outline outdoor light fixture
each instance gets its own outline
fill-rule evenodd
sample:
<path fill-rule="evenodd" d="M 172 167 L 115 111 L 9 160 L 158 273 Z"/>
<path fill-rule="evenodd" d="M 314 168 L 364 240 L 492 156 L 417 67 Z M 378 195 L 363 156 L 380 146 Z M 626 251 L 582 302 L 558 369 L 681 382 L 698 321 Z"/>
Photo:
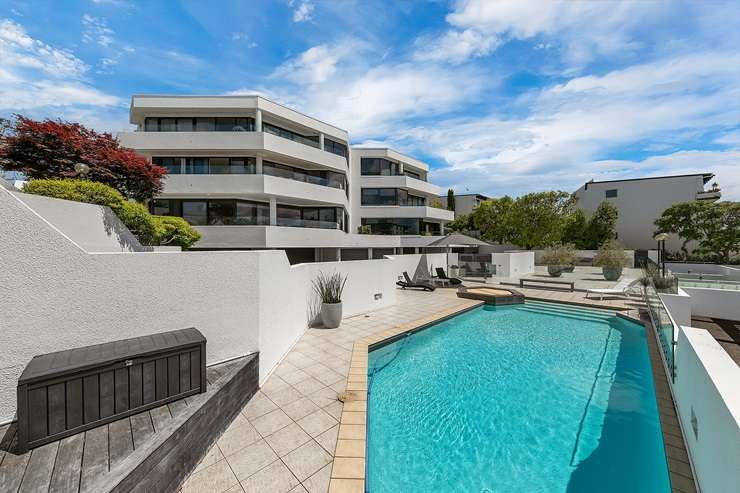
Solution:
<path fill-rule="evenodd" d="M 84 177 L 86 176 L 90 169 L 88 165 L 84 163 L 78 162 L 79 163 L 75 163 L 74 168 L 76 173 L 81 176 Z"/>
<path fill-rule="evenodd" d="M 661 266 L 662 273 L 662 277 L 665 277 L 665 241 L 668 237 L 668 233 L 659 233 L 654 235 L 654 239 L 658 242 L 659 258 Z"/>

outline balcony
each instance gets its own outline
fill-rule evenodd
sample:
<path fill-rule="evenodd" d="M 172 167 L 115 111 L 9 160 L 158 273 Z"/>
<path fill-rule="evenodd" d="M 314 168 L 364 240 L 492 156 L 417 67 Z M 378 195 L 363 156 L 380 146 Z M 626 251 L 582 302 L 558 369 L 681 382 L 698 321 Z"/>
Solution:
<path fill-rule="evenodd" d="M 364 218 L 416 218 L 446 222 L 454 221 L 454 211 L 427 206 L 361 206 L 360 211 L 360 216 Z"/>
<path fill-rule="evenodd" d="M 716 201 L 721 198 L 721 189 L 713 189 L 711 190 L 701 190 L 697 192 L 696 198 L 697 200 Z"/>
<path fill-rule="evenodd" d="M 347 206 L 348 202 L 345 190 L 324 185 L 275 176 L 250 174 L 180 175 L 174 174 L 166 177 L 163 190 L 159 197 L 166 198 L 210 197 L 263 199 L 271 197 L 296 200 L 305 204 L 321 203 Z"/>
<path fill-rule="evenodd" d="M 402 175 L 361 175 L 360 182 L 361 187 L 372 188 L 400 188 L 430 196 L 439 197 L 442 192 L 439 186 L 408 176 Z"/>
<path fill-rule="evenodd" d="M 231 154 L 246 151 L 264 151 L 266 155 L 283 156 L 299 161 L 316 164 L 346 173 L 348 163 L 344 157 L 302 143 L 265 132 L 142 132 L 138 132 L 122 132 L 117 135 L 122 145 L 131 148 L 143 154 L 161 154 L 165 152 L 171 155 L 196 152 L 223 153 Z"/>

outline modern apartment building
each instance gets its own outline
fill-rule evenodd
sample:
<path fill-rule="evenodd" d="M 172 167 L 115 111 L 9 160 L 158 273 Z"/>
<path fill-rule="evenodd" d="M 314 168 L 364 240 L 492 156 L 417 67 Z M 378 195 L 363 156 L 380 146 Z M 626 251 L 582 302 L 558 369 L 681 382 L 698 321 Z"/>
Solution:
<path fill-rule="evenodd" d="M 454 198 L 455 203 L 454 212 L 456 217 L 465 214 L 469 214 L 483 202 L 490 197 L 480 194 L 455 194 Z M 441 199 L 445 207 L 448 207 L 447 195 L 441 195 Z"/>
<path fill-rule="evenodd" d="M 619 213 L 617 227 L 618 238 L 628 249 L 649 249 L 657 247 L 653 237 L 655 229 L 654 222 L 663 212 L 674 204 L 697 200 L 718 200 L 721 196 L 719 189 L 704 190 L 705 185 L 715 176 L 711 173 L 694 174 L 604 181 L 588 181 L 574 193 L 578 199 L 577 206 L 588 215 L 594 212 L 601 202 L 607 201 L 615 205 Z M 669 238 L 666 243 L 666 249 L 671 251 L 680 249 L 681 241 L 677 238 Z"/>
<path fill-rule="evenodd" d="M 363 258 L 396 252 L 403 247 L 401 235 L 441 234 L 444 223 L 453 220 L 452 213 L 430 207 L 428 199 L 439 194 L 439 189 L 426 182 L 427 165 L 387 149 L 350 149 L 348 132 L 258 96 L 174 96 L 142 95 L 131 98 L 130 120 L 137 130 L 119 133 L 120 142 L 168 169 L 163 192 L 149 205 L 154 214 L 183 216 L 204 235 L 195 248 L 206 249 L 285 249 L 292 262 Z M 362 156 L 392 162 L 394 171 L 373 176 L 362 176 Z M 356 234 L 361 224 L 369 224 L 373 235 Z"/>

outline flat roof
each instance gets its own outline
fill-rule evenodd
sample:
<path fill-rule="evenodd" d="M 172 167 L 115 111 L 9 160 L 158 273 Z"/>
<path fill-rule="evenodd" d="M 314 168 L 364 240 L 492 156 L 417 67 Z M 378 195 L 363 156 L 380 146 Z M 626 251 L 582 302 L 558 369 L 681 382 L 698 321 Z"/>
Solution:
<path fill-rule="evenodd" d="M 668 179 L 685 177 L 698 176 L 702 176 L 705 184 L 715 176 L 713 173 L 691 173 L 693 174 L 672 175 L 637 178 L 633 178 L 610 180 L 599 181 L 591 180 L 585 183 L 585 185 L 593 184 L 606 183 L 610 183 L 632 181 L 648 180 L 661 179 Z"/>

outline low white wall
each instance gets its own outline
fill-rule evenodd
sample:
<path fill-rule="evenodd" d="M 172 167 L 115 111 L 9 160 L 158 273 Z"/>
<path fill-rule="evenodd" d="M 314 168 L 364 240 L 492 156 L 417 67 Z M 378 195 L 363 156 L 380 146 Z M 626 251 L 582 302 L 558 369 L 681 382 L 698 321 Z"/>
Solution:
<path fill-rule="evenodd" d="M 733 266 L 728 266 L 716 264 L 691 263 L 675 262 L 666 262 L 666 267 L 674 273 L 701 274 L 707 274 L 725 276 L 731 280 L 740 280 L 740 268 Z"/>
<path fill-rule="evenodd" d="M 702 493 L 723 493 L 737 490 L 740 480 L 740 393 L 738 387 L 740 380 L 740 368 L 706 330 L 689 327 L 680 327 L 676 352 L 676 379 L 673 389 L 679 415 L 696 474 L 696 478 Z"/>
<path fill-rule="evenodd" d="M 675 322 L 679 325 L 691 326 L 692 305 L 692 300 L 689 294 L 685 292 L 681 287 L 676 294 L 664 293 L 659 293 L 659 297 Z"/>
<path fill-rule="evenodd" d="M 512 278 L 525 276 L 534 273 L 535 269 L 535 251 L 522 251 L 520 252 L 492 253 L 492 262 L 496 267 L 496 277 L 501 277 Z"/>
<path fill-rule="evenodd" d="M 284 251 L 226 251 L 89 253 L 31 207 L 43 202 L 41 209 L 48 212 L 48 201 L 66 203 L 57 199 L 34 200 L 27 195 L 10 193 L 3 187 L 0 192 L 0 297 L 3 301 L 0 325 L 0 424 L 9 421 L 15 415 L 15 382 L 33 355 L 194 326 L 207 337 L 207 360 L 210 364 L 260 350 L 260 377 L 261 383 L 303 333 L 317 312 L 317 299 L 310 282 L 320 272 L 339 272 L 348 276 L 344 297 L 344 315 L 351 316 L 391 305 L 396 301 L 396 279 L 405 270 L 410 273 L 427 272 L 434 266 L 446 267 L 446 254 L 402 255 L 376 260 L 289 265 Z M 81 214 L 77 228 L 103 229 L 98 215 Z"/>
<path fill-rule="evenodd" d="M 412 279 L 425 278 L 436 276 L 435 268 L 440 267 L 447 270 L 447 253 L 435 253 L 433 254 L 412 254 L 387 256 L 385 257 L 394 260 L 393 267 L 395 271 L 394 278 L 394 282 L 406 271 Z"/>
<path fill-rule="evenodd" d="M 709 288 L 690 287 L 686 286 L 681 288 L 691 297 L 691 312 L 693 315 L 726 319 L 733 320 L 740 320 L 740 290 L 729 290 Z"/>
<path fill-rule="evenodd" d="M 52 198 L 30 194 L 22 194 L 16 192 L 16 196 L 31 207 L 36 213 L 75 243 L 88 252 L 119 252 L 152 250 L 142 246 L 136 237 L 129 231 L 112 211 L 107 207 L 90 204 Z"/>

